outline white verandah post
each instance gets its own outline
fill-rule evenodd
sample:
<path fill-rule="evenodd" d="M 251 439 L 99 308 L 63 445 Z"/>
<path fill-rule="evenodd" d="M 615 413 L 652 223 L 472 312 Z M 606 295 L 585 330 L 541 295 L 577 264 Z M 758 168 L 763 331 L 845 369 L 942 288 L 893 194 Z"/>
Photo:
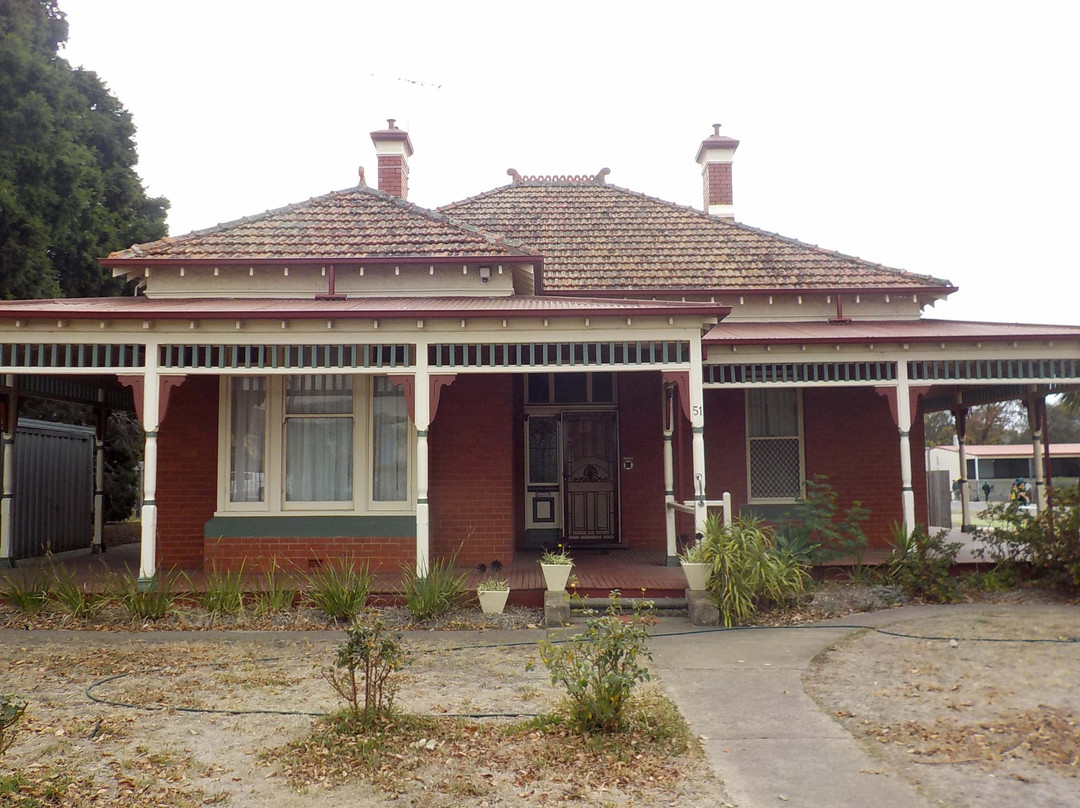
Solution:
<path fill-rule="evenodd" d="M 107 415 L 105 407 L 105 390 L 103 386 L 97 393 L 98 407 L 98 418 L 94 441 L 95 456 L 94 475 L 93 532 L 91 547 L 91 554 L 103 552 L 103 507 L 104 485 L 104 442 L 106 429 Z"/>
<path fill-rule="evenodd" d="M 417 575 L 426 575 L 429 568 L 430 552 L 430 515 L 428 498 L 429 492 L 429 473 L 428 436 L 430 424 L 430 407 L 432 392 L 427 360 L 427 348 L 425 344 L 418 343 L 416 347 L 417 354 L 416 359 L 414 387 L 414 425 L 416 432 L 416 569 Z"/>
<path fill-rule="evenodd" d="M 674 388 L 666 383 L 663 390 L 663 458 L 665 502 L 665 522 L 667 563 L 670 567 L 676 563 L 678 553 L 676 531 L 673 447 L 673 439 L 675 419 L 674 404 Z"/>
<path fill-rule="evenodd" d="M 896 364 L 897 370 L 897 414 L 900 443 L 901 480 L 902 484 L 902 508 L 905 534 L 910 534 L 916 524 L 914 491 L 913 486 L 910 435 L 912 419 L 910 390 L 907 363 L 899 360 Z"/>
<path fill-rule="evenodd" d="M 958 407 L 953 411 L 956 429 L 960 471 L 959 475 L 961 512 L 961 532 L 968 532 L 972 530 L 970 515 L 970 507 L 967 474 L 966 437 L 967 417 L 968 413 L 966 408 L 959 405 L 960 394 L 957 398 Z"/>
<path fill-rule="evenodd" d="M 145 433 L 143 479 L 143 497 L 140 511 L 141 525 L 140 565 L 138 581 L 141 586 L 149 586 L 156 574 L 156 530 L 157 526 L 156 481 L 158 450 L 157 442 L 160 417 L 159 407 L 161 382 L 158 370 L 157 344 L 147 343 L 145 349 L 145 370 L 143 382 L 143 403 L 142 408 L 143 428 Z"/>
<path fill-rule="evenodd" d="M 1041 513 L 1046 504 L 1044 451 L 1045 409 L 1045 398 L 1037 394 L 1033 391 L 1027 401 L 1028 417 L 1032 435 L 1033 460 L 1032 465 L 1034 481 L 1033 503 Z"/>
<path fill-rule="evenodd" d="M 703 400 L 704 390 L 702 345 L 700 339 L 690 340 L 690 365 L 689 394 L 692 437 L 693 471 L 694 475 L 695 529 L 700 532 L 704 530 L 704 524 L 707 517 L 704 427 L 705 417 Z"/>

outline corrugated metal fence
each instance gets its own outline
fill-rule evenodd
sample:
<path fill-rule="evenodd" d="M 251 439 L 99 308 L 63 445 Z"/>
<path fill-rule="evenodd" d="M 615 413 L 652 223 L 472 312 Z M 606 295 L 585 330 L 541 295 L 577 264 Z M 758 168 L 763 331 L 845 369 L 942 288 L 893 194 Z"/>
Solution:
<path fill-rule="evenodd" d="M 90 547 L 93 535 L 94 428 L 20 419 L 15 439 L 15 466 L 12 523 L 12 554 L 14 559 L 37 557 L 45 554 Z"/>

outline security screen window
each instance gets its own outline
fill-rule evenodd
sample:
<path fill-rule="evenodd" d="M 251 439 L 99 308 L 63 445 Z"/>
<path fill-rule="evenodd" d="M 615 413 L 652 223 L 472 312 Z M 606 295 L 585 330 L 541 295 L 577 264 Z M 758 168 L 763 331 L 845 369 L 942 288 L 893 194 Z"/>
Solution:
<path fill-rule="evenodd" d="M 760 502 L 791 502 L 801 497 L 803 485 L 801 411 L 799 393 L 795 390 L 751 390 L 747 392 L 747 416 L 749 491 L 750 500 Z"/>

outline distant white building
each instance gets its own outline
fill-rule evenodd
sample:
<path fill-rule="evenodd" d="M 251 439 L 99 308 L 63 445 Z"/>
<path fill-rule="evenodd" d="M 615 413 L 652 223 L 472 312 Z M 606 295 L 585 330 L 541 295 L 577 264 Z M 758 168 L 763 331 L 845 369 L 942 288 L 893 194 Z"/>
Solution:
<path fill-rule="evenodd" d="M 965 476 L 969 484 L 969 492 L 973 499 L 984 499 L 983 484 L 987 483 L 992 486 L 991 499 L 1006 499 L 1012 481 L 1019 477 L 1030 480 L 1034 475 L 1032 446 L 1028 444 L 996 445 L 969 445 L 965 446 L 967 468 Z M 1080 443 L 1049 444 L 1050 469 L 1053 480 L 1075 482 L 1080 476 Z M 959 446 L 953 445 L 943 445 L 929 449 L 927 453 L 927 471 L 947 470 L 952 481 L 960 478 Z"/>

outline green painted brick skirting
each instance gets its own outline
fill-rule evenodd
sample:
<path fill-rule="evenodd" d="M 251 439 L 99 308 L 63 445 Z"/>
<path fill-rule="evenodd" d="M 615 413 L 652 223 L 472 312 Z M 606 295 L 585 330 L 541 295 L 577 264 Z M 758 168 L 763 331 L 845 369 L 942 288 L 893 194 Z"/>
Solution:
<path fill-rule="evenodd" d="M 337 538 L 360 537 L 385 538 L 416 538 L 416 519 L 414 515 L 404 516 L 260 516 L 214 517 L 205 524 L 204 536 L 208 538 L 275 538 L 279 537 L 302 538 Z"/>

